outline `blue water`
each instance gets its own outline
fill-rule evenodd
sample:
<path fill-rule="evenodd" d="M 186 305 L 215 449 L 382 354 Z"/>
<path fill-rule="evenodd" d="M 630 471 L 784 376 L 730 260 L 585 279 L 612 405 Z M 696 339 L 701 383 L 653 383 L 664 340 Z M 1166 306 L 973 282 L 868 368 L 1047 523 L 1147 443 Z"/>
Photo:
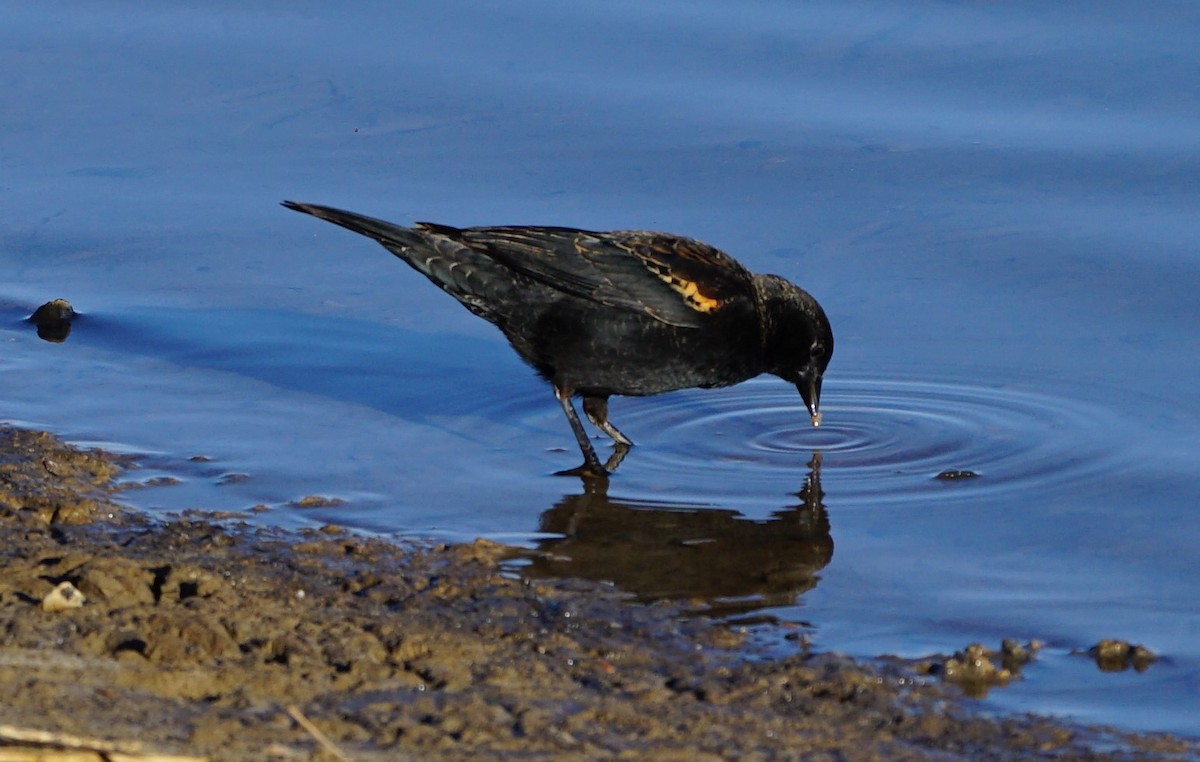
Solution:
<path fill-rule="evenodd" d="M 530 2 L 496 4 L 168 3 L 10 3 L 0 6 L 0 417 L 142 456 L 132 482 L 170 474 L 181 483 L 126 493 L 148 511 L 269 506 L 256 520 L 294 527 L 332 522 L 391 535 L 490 536 L 544 552 L 523 570 L 609 578 L 643 598 L 683 597 L 707 610 L 801 622 L 820 649 L 915 656 L 1016 636 L 1049 644 L 1021 681 L 989 695 L 985 706 L 1200 735 L 1200 489 L 1195 478 L 1200 451 L 1200 6 L 1191 3 L 701 2 Z M 498 334 L 371 242 L 277 206 L 284 197 L 334 205 L 397 221 L 662 229 L 720 245 L 755 270 L 782 273 L 818 296 L 833 321 L 838 347 L 824 388 L 825 426 L 811 430 L 792 387 L 767 378 L 730 389 L 612 402 L 613 420 L 638 443 L 604 495 L 551 473 L 577 464 L 574 443 L 551 394 L 509 351 Z M 1102 673 L 1078 651 L 1107 636 L 1143 643 L 1164 657 L 1144 673 Z M 53 297 L 68 298 L 83 315 L 65 343 L 41 342 L 22 318 Z M 345 501 L 317 509 L 292 505 L 311 494 Z M 975 479 L 936 480 L 947 469 L 976 471 Z"/>

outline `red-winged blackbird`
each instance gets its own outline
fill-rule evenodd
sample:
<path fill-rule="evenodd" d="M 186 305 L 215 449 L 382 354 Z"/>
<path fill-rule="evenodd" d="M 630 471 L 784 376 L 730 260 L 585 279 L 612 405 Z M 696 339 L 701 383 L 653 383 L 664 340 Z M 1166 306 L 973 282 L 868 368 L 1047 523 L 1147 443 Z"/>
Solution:
<path fill-rule="evenodd" d="M 604 476 L 633 443 L 607 420 L 607 400 L 612 395 L 650 395 L 684 388 L 729 386 L 768 372 L 796 385 L 815 426 L 820 424 L 819 401 L 822 379 L 834 349 L 832 331 L 823 310 L 811 295 L 777 275 L 754 275 L 728 255 L 699 241 L 662 233 L 639 231 L 594 232 L 568 228 L 519 226 L 459 228 L 420 222 L 409 228 L 329 207 L 286 201 L 282 204 L 373 238 L 479 316 L 498 326 L 518 354 L 552 385 L 586 461 L 574 474 Z M 617 445 L 607 467 L 600 463 L 570 400 L 580 395 L 586 416 Z"/>

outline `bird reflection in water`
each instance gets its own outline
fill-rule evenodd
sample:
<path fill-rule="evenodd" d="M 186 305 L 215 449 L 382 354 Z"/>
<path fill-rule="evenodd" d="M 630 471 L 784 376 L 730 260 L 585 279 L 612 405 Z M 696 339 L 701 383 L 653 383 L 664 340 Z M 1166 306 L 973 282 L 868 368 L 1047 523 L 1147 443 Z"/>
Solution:
<path fill-rule="evenodd" d="M 751 520 L 734 510 L 699 506 L 609 499 L 606 480 L 584 480 L 584 493 L 565 497 L 541 516 L 540 530 L 562 536 L 543 540 L 528 556 L 529 563 L 521 572 L 529 577 L 577 577 L 610 582 L 644 602 L 667 599 L 689 602 L 698 612 L 718 616 L 743 615 L 763 608 L 792 605 L 798 596 L 818 584 L 818 572 L 832 560 L 833 542 L 820 484 L 820 453 L 814 453 L 797 503 L 774 512 L 768 520 Z"/>

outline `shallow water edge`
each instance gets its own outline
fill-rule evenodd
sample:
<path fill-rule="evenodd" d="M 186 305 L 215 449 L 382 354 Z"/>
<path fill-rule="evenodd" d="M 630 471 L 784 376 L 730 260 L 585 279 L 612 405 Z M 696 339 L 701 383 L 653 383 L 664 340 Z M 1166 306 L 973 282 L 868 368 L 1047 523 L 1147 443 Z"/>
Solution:
<path fill-rule="evenodd" d="M 569 579 L 529 581 L 510 574 L 501 563 L 508 550 L 494 543 L 402 546 L 332 528 L 293 534 L 249 526 L 233 517 L 193 514 L 159 522 L 117 506 L 112 477 L 137 463 L 67 447 L 48 434 L 0 428 L 0 624 L 8 635 L 0 647 L 0 698 L 6 729 L 48 731 L 135 753 L 182 753 L 215 759 L 311 758 L 322 743 L 295 718 L 302 717 L 353 760 L 394 759 L 397 753 L 450 759 L 515 757 L 588 759 L 675 754 L 696 758 L 792 758 L 800 753 L 850 759 L 1195 759 L 1200 747 L 1178 737 L 1132 735 L 1031 717 L 982 717 L 943 684 L 917 677 L 911 664 L 873 665 L 810 651 L 801 640 L 792 656 L 748 658 L 742 630 L 701 617 L 683 618 L 674 604 L 636 604 L 610 586 Z"/>

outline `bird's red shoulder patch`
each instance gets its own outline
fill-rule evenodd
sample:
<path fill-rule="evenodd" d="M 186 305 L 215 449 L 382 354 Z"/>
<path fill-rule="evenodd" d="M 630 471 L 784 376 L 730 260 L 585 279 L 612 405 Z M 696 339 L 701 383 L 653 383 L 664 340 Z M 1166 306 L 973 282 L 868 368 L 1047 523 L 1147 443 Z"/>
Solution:
<path fill-rule="evenodd" d="M 686 304 L 691 308 L 699 312 L 707 314 L 719 309 L 724 304 L 722 300 L 706 295 L 701 289 L 700 284 L 695 281 L 688 279 L 673 271 L 666 263 L 650 258 L 644 258 L 643 260 L 648 269 L 681 296 Z"/>

